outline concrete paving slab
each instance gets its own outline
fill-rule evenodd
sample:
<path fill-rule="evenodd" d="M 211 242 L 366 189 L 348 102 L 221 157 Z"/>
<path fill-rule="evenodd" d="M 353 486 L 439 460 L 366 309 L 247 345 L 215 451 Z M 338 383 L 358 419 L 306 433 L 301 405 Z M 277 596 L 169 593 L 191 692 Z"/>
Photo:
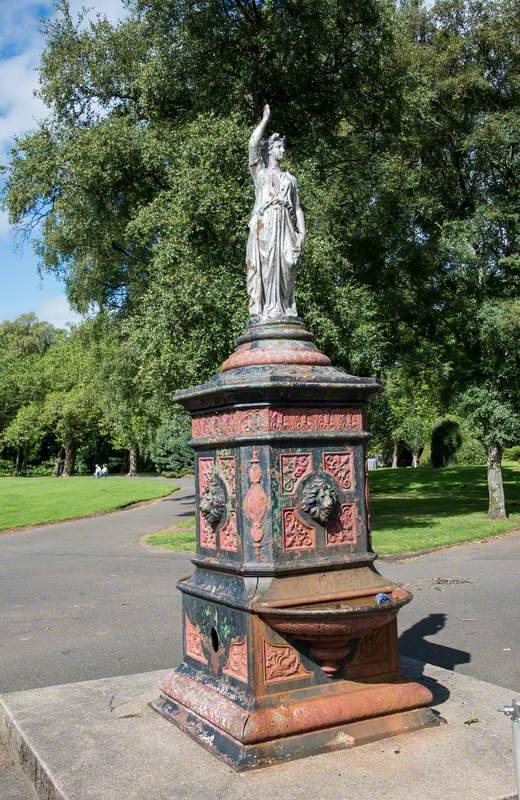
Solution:
<path fill-rule="evenodd" d="M 1 701 L 0 723 L 7 733 L 12 751 L 35 781 L 39 796 L 45 800 L 200 800 L 257 800 L 262 796 L 285 800 L 350 800 L 373 800 L 379 796 L 389 800 L 505 800 L 515 795 L 510 722 L 496 711 L 511 700 L 511 690 L 408 659 L 402 661 L 409 675 L 424 682 L 434 691 L 436 708 L 448 724 L 348 750 L 331 753 L 238 775 L 148 708 L 147 702 L 156 696 L 161 671 L 37 689 L 4 695 Z"/>
<path fill-rule="evenodd" d="M 39 800 L 33 786 L 27 775 L 22 770 L 18 762 L 14 760 L 13 754 L 6 746 L 0 730 L 0 796 L 1 800 Z"/>

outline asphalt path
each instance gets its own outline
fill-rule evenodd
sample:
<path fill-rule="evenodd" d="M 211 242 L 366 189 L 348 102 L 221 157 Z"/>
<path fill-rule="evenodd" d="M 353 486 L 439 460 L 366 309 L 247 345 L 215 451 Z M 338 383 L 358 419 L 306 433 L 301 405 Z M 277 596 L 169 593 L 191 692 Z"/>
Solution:
<path fill-rule="evenodd" d="M 0 693 L 174 667 L 181 658 L 180 593 L 174 588 L 177 580 L 193 571 L 189 554 L 158 551 L 142 546 L 140 537 L 194 514 L 193 481 L 183 478 L 180 491 L 162 500 L 120 512 L 0 536 Z M 520 691 L 520 533 L 501 538 L 453 548 L 398 562 L 383 560 L 376 563 L 383 574 L 411 587 L 415 600 L 400 612 L 401 651 L 414 658 Z"/>

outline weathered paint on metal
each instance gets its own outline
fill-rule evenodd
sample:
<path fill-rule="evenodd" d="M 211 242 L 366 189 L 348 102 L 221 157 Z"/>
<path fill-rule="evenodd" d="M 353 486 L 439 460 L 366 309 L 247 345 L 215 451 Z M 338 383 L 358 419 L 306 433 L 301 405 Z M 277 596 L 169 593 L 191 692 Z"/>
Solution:
<path fill-rule="evenodd" d="M 247 769 L 285 759 L 352 745 L 435 723 L 432 713 L 420 710 L 431 701 L 431 693 L 420 684 L 407 681 L 399 672 L 396 617 L 398 607 L 409 599 L 374 569 L 369 527 L 369 503 L 366 474 L 366 408 L 369 397 L 381 388 L 374 380 L 350 376 L 331 366 L 290 362 L 275 353 L 291 352 L 296 362 L 303 352 L 317 354 L 310 335 L 299 320 L 282 320 L 278 323 L 249 326 L 239 342 L 243 354 L 270 352 L 266 363 L 222 371 L 206 384 L 180 392 L 176 399 L 192 413 L 198 502 L 203 497 L 203 515 L 197 507 L 197 550 L 194 575 L 177 584 L 182 592 L 185 652 L 183 664 L 164 678 L 155 709 L 235 769 Z M 392 607 L 377 609 L 373 597 L 382 590 L 394 598 Z M 314 612 L 339 604 L 340 608 L 326 619 Z"/>

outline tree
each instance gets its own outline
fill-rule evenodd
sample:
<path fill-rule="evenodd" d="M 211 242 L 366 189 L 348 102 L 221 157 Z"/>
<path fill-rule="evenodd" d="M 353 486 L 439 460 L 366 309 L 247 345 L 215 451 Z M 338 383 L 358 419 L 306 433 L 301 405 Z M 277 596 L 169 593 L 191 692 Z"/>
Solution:
<path fill-rule="evenodd" d="M 19 358 L 34 355 L 42 356 L 52 344 L 64 335 L 64 331 L 59 330 L 49 323 L 44 321 L 40 321 L 34 313 L 27 313 L 21 315 L 14 320 L 0 322 L 0 352 Z"/>
<path fill-rule="evenodd" d="M 503 519 L 507 517 L 501 467 L 503 449 L 517 442 L 520 435 L 520 301 L 485 302 L 478 315 L 479 351 L 477 382 L 463 393 L 460 402 L 462 412 L 468 416 L 476 435 L 485 447 L 487 456 L 489 499 L 488 517 L 492 519 Z"/>
<path fill-rule="evenodd" d="M 14 418 L 2 433 L 1 440 L 4 446 L 14 449 L 16 453 L 15 474 L 19 476 L 24 474 L 27 461 L 31 455 L 36 454 L 41 444 L 45 431 L 45 426 L 40 403 L 32 402 L 21 407 Z"/>
<path fill-rule="evenodd" d="M 43 438 L 43 427 L 41 419 L 41 402 L 45 394 L 46 388 L 41 376 L 42 363 L 46 353 L 50 347 L 64 336 L 64 332 L 57 329 L 48 323 L 39 321 L 34 314 L 25 314 L 12 321 L 0 322 L 0 439 L 2 446 L 13 454 L 15 475 L 23 474 L 28 457 L 36 457 L 38 448 Z"/>
<path fill-rule="evenodd" d="M 82 340 L 89 353 L 95 367 L 92 375 L 94 389 L 102 415 L 100 428 L 116 449 L 125 449 L 128 453 L 128 477 L 136 476 L 140 455 L 147 455 L 159 423 L 162 410 L 155 401 L 156 392 L 149 392 L 139 377 L 139 368 L 140 358 L 132 342 L 125 337 L 119 320 L 101 312 L 96 317 L 84 323 L 81 330 Z"/>
<path fill-rule="evenodd" d="M 43 362 L 43 377 L 48 389 L 44 400 L 43 417 L 47 426 L 54 434 L 59 446 L 64 452 L 64 464 L 62 476 L 68 477 L 74 474 L 76 457 L 78 446 L 99 429 L 102 414 L 96 389 L 95 375 L 98 365 L 82 338 L 80 331 L 76 329 L 65 340 L 49 350 Z"/>
<path fill-rule="evenodd" d="M 244 2 L 134 0 L 125 19 L 114 26 L 102 18 L 88 25 L 74 20 L 65 1 L 49 28 L 40 70 L 41 94 L 50 107 L 49 119 L 16 141 L 8 173 L 6 198 L 12 220 L 24 228 L 38 227 L 41 267 L 65 278 L 71 303 L 80 310 L 98 306 L 110 321 L 110 335 L 129 348 L 132 370 L 123 376 L 104 423 L 120 443 L 148 437 L 153 419 L 167 419 L 176 388 L 208 378 L 227 355 L 247 317 L 244 260 L 247 223 L 253 199 L 246 168 L 246 139 L 265 99 L 273 107 L 273 127 L 288 135 L 290 169 L 297 175 L 309 233 L 297 284 L 297 306 L 322 346 L 338 366 L 360 374 L 376 372 L 387 385 L 389 414 L 380 432 L 395 446 L 406 439 L 418 459 L 433 422 L 468 388 L 495 385 L 485 363 L 479 319 L 481 304 L 515 299 L 519 290 L 520 75 L 519 8 L 513 0 L 442 0 L 426 7 L 413 0 L 396 5 L 389 0 Z M 144 397 L 142 405 L 133 406 L 133 391 Z"/>
<path fill-rule="evenodd" d="M 387 332 L 374 283 L 354 274 L 351 245 L 366 221 L 354 210 L 374 196 L 376 153 L 384 147 L 400 107 L 401 81 L 393 31 L 394 7 L 388 0 L 341 2 L 224 3 L 149 0 L 135 3 L 126 19 L 114 27 L 101 18 L 89 27 L 77 25 L 64 2 L 61 15 L 49 27 L 41 68 L 41 95 L 51 108 L 51 118 L 16 143 L 9 172 L 7 196 L 12 220 L 27 227 L 42 223 L 38 250 L 43 268 L 66 276 L 70 303 L 84 311 L 93 303 L 117 313 L 141 357 L 140 382 L 150 392 L 162 389 L 164 403 L 180 385 L 209 376 L 224 358 L 247 316 L 244 280 L 245 231 L 252 201 L 246 162 L 249 128 L 266 96 L 273 102 L 273 124 L 288 134 L 312 228 L 298 286 L 298 303 L 318 337 L 339 364 L 368 371 L 382 358 Z M 361 331 L 368 333 L 357 353 L 345 339 L 351 333 L 361 345 Z"/>
<path fill-rule="evenodd" d="M 191 421 L 187 414 L 181 411 L 166 420 L 158 427 L 151 451 L 151 456 L 158 469 L 182 475 L 186 472 L 193 469 L 194 454 L 188 443 L 191 438 Z"/>
<path fill-rule="evenodd" d="M 12 321 L 0 322 L 0 432 L 4 429 L 14 418 L 23 405 L 41 397 L 44 390 L 39 376 L 41 360 L 51 345 L 61 339 L 65 333 L 44 322 L 39 321 L 34 314 L 24 314 Z"/>
<path fill-rule="evenodd" d="M 398 467 L 398 455 L 400 442 L 412 452 L 412 467 L 418 467 L 422 450 L 430 440 L 432 429 L 442 407 L 441 396 L 442 381 L 441 366 L 435 359 L 435 349 L 430 347 L 409 354 L 408 360 L 385 371 L 382 378 L 385 389 L 383 401 L 384 412 L 381 419 L 392 453 L 392 467 Z"/>

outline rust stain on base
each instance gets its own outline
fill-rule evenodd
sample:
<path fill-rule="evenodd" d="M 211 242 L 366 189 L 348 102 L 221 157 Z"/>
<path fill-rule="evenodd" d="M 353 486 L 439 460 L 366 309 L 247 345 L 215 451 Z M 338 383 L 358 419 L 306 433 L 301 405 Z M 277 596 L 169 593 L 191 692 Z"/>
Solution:
<path fill-rule="evenodd" d="M 279 703 L 275 708 L 269 707 L 252 710 L 245 709 L 206 684 L 202 684 L 187 676 L 175 672 L 165 676 L 159 688 L 167 698 L 188 708 L 205 720 L 244 744 L 250 744 L 336 726 L 358 720 L 387 715 L 427 706 L 433 699 L 430 691 L 420 684 L 406 680 L 403 675 L 394 683 L 354 684 L 344 681 L 345 690 L 326 695 L 321 694 L 310 699 Z"/>

